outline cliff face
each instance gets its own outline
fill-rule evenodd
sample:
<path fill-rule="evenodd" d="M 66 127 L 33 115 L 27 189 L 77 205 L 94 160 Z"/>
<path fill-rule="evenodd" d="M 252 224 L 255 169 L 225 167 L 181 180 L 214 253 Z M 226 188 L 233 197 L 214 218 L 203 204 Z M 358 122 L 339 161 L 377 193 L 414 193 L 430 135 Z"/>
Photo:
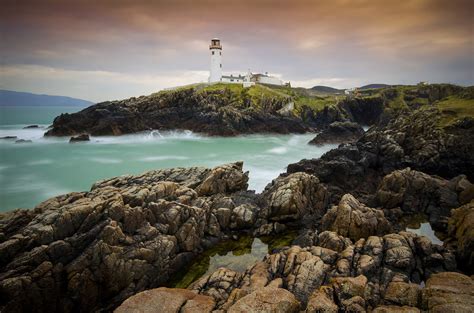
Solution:
<path fill-rule="evenodd" d="M 193 88 L 163 92 L 149 96 L 118 101 L 99 103 L 75 114 L 63 114 L 55 119 L 51 130 L 46 133 L 47 136 L 56 136 L 73 135 L 86 132 L 92 135 L 118 135 L 155 129 L 162 130 L 189 130 L 210 135 L 216 135 L 229 136 L 241 134 L 264 133 L 303 133 L 311 130 L 308 126 L 295 116 L 277 112 L 290 102 L 289 97 L 270 91 L 265 87 L 259 86 L 262 90 L 261 97 L 256 96 L 246 90 L 234 90 L 223 87 L 218 89 L 200 90 Z"/>
<path fill-rule="evenodd" d="M 162 130 L 188 130 L 209 135 L 232 136 L 241 134 L 264 133 L 302 133 L 317 129 L 324 129 L 334 122 L 343 122 L 350 121 L 365 125 L 372 125 L 385 120 L 390 120 L 393 114 L 401 110 L 414 110 L 421 106 L 432 105 L 437 101 L 466 92 L 466 88 L 449 85 L 411 86 L 392 87 L 384 89 L 365 90 L 354 99 L 339 95 L 316 95 L 305 89 L 284 87 L 275 88 L 261 85 L 245 88 L 239 85 L 220 84 L 208 85 L 201 84 L 194 86 L 124 100 L 99 103 L 74 114 L 62 114 L 56 118 L 46 136 L 69 136 L 86 133 L 96 136 L 105 135 L 119 135 L 155 129 Z"/>

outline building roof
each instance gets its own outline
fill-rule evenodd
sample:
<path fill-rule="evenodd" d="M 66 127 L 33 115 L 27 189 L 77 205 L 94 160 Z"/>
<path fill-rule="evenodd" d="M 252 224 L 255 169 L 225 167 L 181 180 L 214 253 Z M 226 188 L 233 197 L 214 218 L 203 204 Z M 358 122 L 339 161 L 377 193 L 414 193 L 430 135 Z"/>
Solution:
<path fill-rule="evenodd" d="M 222 78 L 229 78 L 229 79 L 233 78 L 242 79 L 246 77 L 244 76 L 239 74 L 238 76 L 228 75 L 222 75 Z"/>

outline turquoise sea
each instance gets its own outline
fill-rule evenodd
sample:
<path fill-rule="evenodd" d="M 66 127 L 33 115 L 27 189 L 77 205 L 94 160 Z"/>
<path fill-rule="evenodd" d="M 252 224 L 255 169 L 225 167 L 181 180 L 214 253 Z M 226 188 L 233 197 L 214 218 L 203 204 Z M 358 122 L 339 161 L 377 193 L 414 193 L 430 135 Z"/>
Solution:
<path fill-rule="evenodd" d="M 250 172 L 249 188 L 260 192 L 273 179 L 286 169 L 287 165 L 301 159 L 318 157 L 337 145 L 328 145 L 321 147 L 310 146 L 306 144 L 315 134 L 297 135 L 257 135 L 228 138 L 218 137 L 208 137 L 187 131 L 173 132 L 152 131 L 143 133 L 116 137 L 92 137 L 90 142 L 69 144 L 69 138 L 44 138 L 43 134 L 56 116 L 62 113 L 78 111 L 83 108 L 71 107 L 0 107 L 0 137 L 9 136 L 16 136 L 20 139 L 32 140 L 32 143 L 17 143 L 13 140 L 0 140 L 0 212 L 18 208 L 31 208 L 40 202 L 57 195 L 73 191 L 86 191 L 97 180 L 125 174 L 138 174 L 148 170 L 181 166 L 204 166 L 209 167 L 240 160 L 244 161 L 244 169 Z M 37 129 L 23 129 L 26 125 L 37 124 L 41 127 Z"/>

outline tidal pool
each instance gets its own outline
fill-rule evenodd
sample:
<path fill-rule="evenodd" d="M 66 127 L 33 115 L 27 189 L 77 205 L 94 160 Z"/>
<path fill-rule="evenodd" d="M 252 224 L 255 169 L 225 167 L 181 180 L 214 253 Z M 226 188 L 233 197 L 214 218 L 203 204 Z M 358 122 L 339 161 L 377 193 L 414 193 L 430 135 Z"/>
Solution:
<path fill-rule="evenodd" d="M 406 226 L 405 230 L 421 236 L 425 236 L 430 239 L 433 244 L 443 245 L 443 241 L 438 237 L 428 221 L 427 216 L 422 214 L 420 215 L 413 216 L 406 220 Z"/>
<path fill-rule="evenodd" d="M 277 236 L 268 236 L 256 238 L 247 235 L 241 237 L 237 240 L 226 240 L 207 250 L 200 255 L 187 267 L 180 271 L 169 280 L 168 286 L 176 288 L 186 288 L 192 283 L 204 275 L 211 274 L 220 267 L 224 267 L 239 272 L 243 272 L 250 266 L 263 259 L 266 255 L 274 250 L 285 246 L 289 246 L 298 233 L 295 231 L 289 231 L 285 233 Z"/>

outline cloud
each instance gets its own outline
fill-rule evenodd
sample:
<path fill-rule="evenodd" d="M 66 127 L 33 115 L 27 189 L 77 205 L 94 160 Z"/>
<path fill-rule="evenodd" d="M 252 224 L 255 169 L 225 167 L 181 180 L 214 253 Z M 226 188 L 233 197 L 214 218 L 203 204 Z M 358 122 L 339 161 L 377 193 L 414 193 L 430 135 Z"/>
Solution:
<path fill-rule="evenodd" d="M 474 63 L 472 58 L 474 45 L 472 19 L 474 0 L 386 0 L 382 1 L 360 0 L 299 0 L 289 1 L 251 0 L 229 1 L 207 0 L 198 1 L 184 0 L 168 1 L 162 0 L 112 1 L 3 0 L 0 15 L 2 64 L 11 70 L 7 82 L 1 82 L 13 90 L 25 89 L 95 99 L 117 98 L 155 91 L 173 84 L 188 83 L 191 78 L 206 80 L 209 63 L 208 39 L 216 36 L 221 38 L 224 46 L 223 67 L 226 72 L 235 68 L 237 72 L 264 71 L 280 73 L 283 79 L 300 85 L 327 84 L 337 87 L 350 87 L 363 82 L 387 82 L 392 83 L 415 82 L 422 80 L 473 84 Z M 13 77 L 12 67 L 24 72 Z M 27 73 L 25 66 L 31 66 L 34 76 Z M 56 77 L 45 69 L 54 69 Z"/>
<path fill-rule="evenodd" d="M 207 81 L 208 75 L 208 71 L 190 71 L 164 72 L 159 75 L 134 75 L 116 72 L 102 71 L 91 71 L 69 70 L 42 66 L 28 65 L 16 65 L 12 66 L 4 66 L 0 67 L 0 75 L 2 78 L 0 85 L 0 89 L 6 89 L 51 94 L 67 95 L 97 102 L 114 99 L 118 99 L 149 94 L 165 88 L 180 86 L 194 83 Z"/>

